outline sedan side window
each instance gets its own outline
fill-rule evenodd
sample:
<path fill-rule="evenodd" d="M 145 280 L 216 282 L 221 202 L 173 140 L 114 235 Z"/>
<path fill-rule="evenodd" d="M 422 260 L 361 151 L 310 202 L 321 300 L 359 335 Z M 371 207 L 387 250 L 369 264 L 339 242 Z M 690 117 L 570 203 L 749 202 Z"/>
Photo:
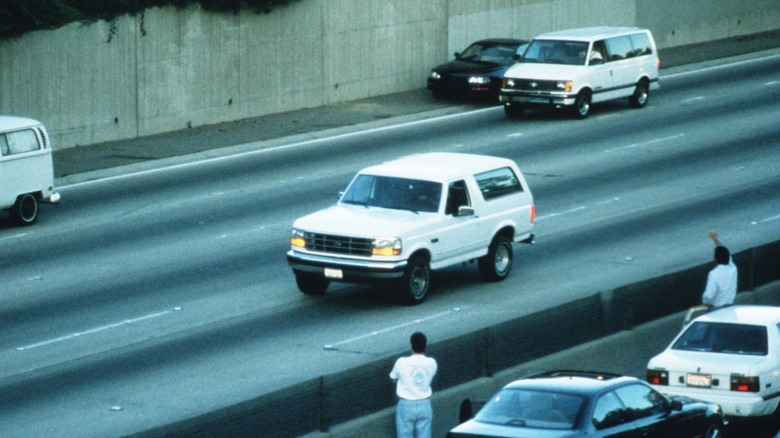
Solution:
<path fill-rule="evenodd" d="M 625 423 L 627 420 L 624 407 L 620 400 L 614 392 L 610 392 L 601 396 L 598 400 L 595 407 L 592 420 L 593 425 L 596 429 L 600 430 L 619 425 Z"/>
<path fill-rule="evenodd" d="M 647 417 L 656 414 L 664 413 L 668 411 L 667 401 L 658 392 L 647 386 L 639 384 L 634 384 L 616 389 L 615 391 L 623 403 L 626 407 L 626 412 L 630 420 L 634 420 Z"/>

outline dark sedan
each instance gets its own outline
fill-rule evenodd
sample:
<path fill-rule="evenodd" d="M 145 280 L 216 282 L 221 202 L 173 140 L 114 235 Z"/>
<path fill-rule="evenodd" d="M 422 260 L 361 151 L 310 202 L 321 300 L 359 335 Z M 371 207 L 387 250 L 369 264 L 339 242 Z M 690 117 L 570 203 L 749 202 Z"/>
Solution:
<path fill-rule="evenodd" d="M 592 437 L 631 437 L 686 438 L 697 437 L 710 438 L 721 437 L 726 422 L 717 404 L 700 402 L 685 398 L 667 398 L 640 379 L 612 374 L 574 371 L 555 371 L 527 377 L 508 384 L 483 405 L 475 416 L 450 431 L 447 438 L 501 437 L 512 438 L 541 437 L 562 438 L 585 436 Z M 463 406 L 471 406 L 466 400 Z"/>
<path fill-rule="evenodd" d="M 436 98 L 446 98 L 452 96 L 497 98 L 503 76 L 506 70 L 515 62 L 515 55 L 523 52 L 529 41 L 516 39 L 485 39 L 473 43 L 461 53 L 455 53 L 455 59 L 434 68 L 428 77 L 427 86 Z"/>

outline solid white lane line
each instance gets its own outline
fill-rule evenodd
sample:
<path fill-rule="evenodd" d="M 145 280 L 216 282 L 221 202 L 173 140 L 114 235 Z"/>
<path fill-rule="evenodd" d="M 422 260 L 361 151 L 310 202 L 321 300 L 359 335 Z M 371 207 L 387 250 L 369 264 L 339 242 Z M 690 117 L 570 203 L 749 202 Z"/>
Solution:
<path fill-rule="evenodd" d="M 418 319 L 379 330 L 344 340 L 324 345 L 322 349 L 329 350 L 337 350 L 337 347 L 343 345 L 365 339 L 413 325 L 419 324 L 419 323 L 446 316 L 451 314 L 460 310 L 460 308 L 453 308 L 453 309 L 435 314 L 424 318 Z"/>
<path fill-rule="evenodd" d="M 22 351 L 40 347 L 76 338 L 82 336 L 98 333 L 107 330 L 163 316 L 172 312 L 168 310 L 139 317 L 97 327 L 83 331 L 27 345 L 17 348 L 17 351 Z M 178 307 L 173 310 L 181 310 Z"/>
<path fill-rule="evenodd" d="M 648 146 L 654 144 L 673 140 L 684 137 L 686 135 L 682 133 L 662 138 L 658 138 L 644 142 L 636 143 L 623 146 L 615 148 L 603 150 L 607 153 L 629 149 Z"/>

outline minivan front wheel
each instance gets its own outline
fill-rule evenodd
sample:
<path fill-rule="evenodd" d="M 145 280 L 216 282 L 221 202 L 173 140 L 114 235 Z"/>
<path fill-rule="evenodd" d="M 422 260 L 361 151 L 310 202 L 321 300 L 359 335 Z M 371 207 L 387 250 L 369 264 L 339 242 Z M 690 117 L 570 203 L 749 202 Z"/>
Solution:
<path fill-rule="evenodd" d="M 23 194 L 18 197 L 10 210 L 11 217 L 14 223 L 23 226 L 34 224 L 37 219 L 38 215 L 38 203 L 36 198 L 31 194 Z"/>
<path fill-rule="evenodd" d="M 636 108 L 643 108 L 647 104 L 649 97 L 649 86 L 646 81 L 640 81 L 636 86 L 635 90 L 632 96 L 629 97 L 629 103 L 631 107 Z"/>
<path fill-rule="evenodd" d="M 574 118 L 583 119 L 587 118 L 590 112 L 591 101 L 591 97 L 590 93 L 586 91 L 581 91 L 577 96 L 575 100 L 573 111 Z"/>

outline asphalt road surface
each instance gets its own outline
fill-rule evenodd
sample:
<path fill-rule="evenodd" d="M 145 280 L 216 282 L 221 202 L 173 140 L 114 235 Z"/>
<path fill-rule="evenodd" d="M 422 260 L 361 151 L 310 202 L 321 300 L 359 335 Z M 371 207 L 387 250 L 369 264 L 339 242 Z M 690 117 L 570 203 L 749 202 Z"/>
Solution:
<path fill-rule="evenodd" d="M 467 112 L 387 124 L 325 138 L 231 150 L 232 156 L 214 153 L 195 161 L 170 161 L 164 166 L 62 185 L 63 204 L 44 207 L 37 226 L 13 229 L 8 218 L 0 215 L 0 282 L 3 292 L 0 313 L 0 435 L 8 437 L 51 436 L 114 436 L 135 432 L 231 404 L 311 378 L 405 351 L 409 332 L 421 327 L 434 342 L 614 287 L 686 268 L 708 260 L 712 249 L 706 230 L 716 229 L 733 252 L 780 239 L 780 59 L 777 55 L 665 76 L 646 109 L 634 110 L 624 102 L 596 105 L 589 120 L 577 121 L 555 112 L 528 112 L 518 120 L 507 119 L 500 107 L 483 106 Z M 300 294 L 285 260 L 289 227 L 296 217 L 332 204 L 358 168 L 403 155 L 431 150 L 508 156 L 520 164 L 535 196 L 537 246 L 515 246 L 515 270 L 505 283 L 483 284 L 474 265 L 435 273 L 429 301 L 413 308 L 398 305 L 390 289 L 334 284 L 323 298 Z"/>

